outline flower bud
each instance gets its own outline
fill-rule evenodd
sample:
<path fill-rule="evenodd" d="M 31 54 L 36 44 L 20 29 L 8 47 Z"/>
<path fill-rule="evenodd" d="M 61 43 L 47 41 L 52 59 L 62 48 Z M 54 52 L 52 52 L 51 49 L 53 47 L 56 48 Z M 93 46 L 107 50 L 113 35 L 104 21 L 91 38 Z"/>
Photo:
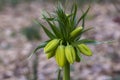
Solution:
<path fill-rule="evenodd" d="M 84 44 L 80 44 L 79 46 L 78 44 L 78 48 L 80 52 L 87 56 L 92 56 L 92 51 L 91 50 L 88 46 Z"/>
<path fill-rule="evenodd" d="M 56 61 L 59 66 L 62 67 L 65 65 L 67 60 L 66 61 L 65 52 L 65 46 L 63 45 L 59 45 L 61 46 L 58 46 L 57 50 L 56 48 L 55 57 Z"/>
<path fill-rule="evenodd" d="M 67 59 L 69 63 L 73 64 L 76 59 L 75 51 L 72 45 L 69 45 L 65 47 L 65 54 Z"/>
<path fill-rule="evenodd" d="M 47 58 L 49 59 L 53 57 L 54 55 L 55 57 L 55 52 L 53 51 L 46 53 Z"/>
<path fill-rule="evenodd" d="M 71 32 L 70 35 L 71 38 L 75 38 L 81 33 L 82 29 L 81 25 L 80 27 L 78 27 Z"/>
<path fill-rule="evenodd" d="M 44 51 L 46 53 L 50 52 L 55 50 L 59 44 L 60 40 L 61 39 L 54 39 L 52 40 L 45 46 Z"/>

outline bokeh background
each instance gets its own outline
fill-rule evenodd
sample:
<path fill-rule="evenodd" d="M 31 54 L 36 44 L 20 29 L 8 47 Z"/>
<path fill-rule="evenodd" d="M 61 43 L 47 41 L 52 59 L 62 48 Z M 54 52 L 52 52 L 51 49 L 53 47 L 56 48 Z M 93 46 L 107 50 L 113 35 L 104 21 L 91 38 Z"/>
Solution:
<path fill-rule="evenodd" d="M 39 50 L 35 55 L 33 55 L 29 60 L 28 57 L 39 44 L 47 39 L 48 39 L 41 28 L 36 24 L 32 21 L 35 19 L 40 19 L 40 22 L 41 20 L 43 24 L 47 24 L 42 20 L 41 15 L 44 10 L 45 10 L 49 12 L 53 12 L 54 11 L 57 4 L 56 5 L 56 0 L 0 0 L 0 80 L 56 80 L 57 74 L 57 69 L 58 69 L 54 59 L 52 59 L 48 60 L 43 52 L 43 49 Z M 120 80 L 120 0 L 92 0 L 92 5 L 88 15 L 87 14 L 86 21 L 86 28 L 93 27 L 95 28 L 84 34 L 83 37 L 89 39 L 97 39 L 95 40 L 102 41 L 113 40 L 113 43 L 109 44 L 92 45 L 88 45 L 90 46 L 92 50 L 94 55 L 91 57 L 87 57 L 83 56 L 83 60 L 79 63 L 74 63 L 74 65 L 71 65 L 71 80 Z M 87 8 L 89 4 L 89 0 L 77 0 L 78 6 L 79 6 L 78 15 L 79 17 L 81 14 L 81 9 L 85 11 Z M 70 2 L 66 4 L 67 6 L 67 10 L 69 11 L 72 4 L 74 0 L 67 0 Z M 65 4 L 65 0 L 62 0 L 62 3 Z"/>

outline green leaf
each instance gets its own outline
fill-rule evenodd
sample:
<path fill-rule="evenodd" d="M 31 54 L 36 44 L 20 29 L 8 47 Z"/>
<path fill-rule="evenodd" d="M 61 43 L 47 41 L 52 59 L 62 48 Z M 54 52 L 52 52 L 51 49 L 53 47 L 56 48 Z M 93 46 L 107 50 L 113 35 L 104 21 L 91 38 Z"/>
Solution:
<path fill-rule="evenodd" d="M 99 44 L 110 44 L 114 42 L 114 40 L 111 40 L 107 41 L 97 41 L 89 44 L 96 44 L 94 45 Z"/>
<path fill-rule="evenodd" d="M 54 33 L 56 36 L 56 37 L 60 38 L 62 35 L 60 33 L 59 29 L 53 24 L 49 21 L 45 15 L 43 15 L 44 19 L 46 20 L 49 25 L 51 29 Z"/>
<path fill-rule="evenodd" d="M 46 46 L 46 44 L 51 40 L 46 41 L 41 43 L 40 44 L 37 48 L 34 49 L 33 53 L 30 54 L 28 58 L 29 59 L 40 49 Z"/>
<path fill-rule="evenodd" d="M 76 44 L 82 44 L 80 43 L 88 44 L 92 44 L 96 45 L 97 44 L 101 44 L 112 43 L 113 41 L 114 40 L 108 41 L 99 41 L 87 39 L 84 39 L 77 41 Z"/>
<path fill-rule="evenodd" d="M 56 11 L 56 20 L 58 23 L 62 36 L 65 38 L 66 32 L 66 24 L 65 19 L 66 21 L 66 15 L 63 9 L 61 4 L 59 4 Z"/>
<path fill-rule="evenodd" d="M 71 11 L 71 14 L 73 14 L 73 18 L 72 16 L 73 22 L 75 18 L 76 18 L 77 10 L 77 4 L 73 4 Z"/>
<path fill-rule="evenodd" d="M 80 62 L 81 61 L 81 57 L 80 53 L 75 45 L 75 50 L 76 58 L 76 62 Z"/>
<path fill-rule="evenodd" d="M 83 39 L 76 42 L 79 44 L 82 43 L 88 44 L 95 43 L 98 41 L 94 40 L 87 39 Z"/>
<path fill-rule="evenodd" d="M 75 28 L 76 28 L 76 24 L 77 20 L 76 22 L 77 9 L 77 4 L 75 2 L 72 6 L 71 13 L 72 15 L 70 19 L 71 28 L 70 32 L 71 31 Z"/>
<path fill-rule="evenodd" d="M 81 53 L 78 49 L 77 46 L 75 47 L 76 51 L 77 54 L 76 54 L 80 60 L 81 61 L 83 59 Z"/>
<path fill-rule="evenodd" d="M 82 31 L 78 37 L 77 36 L 76 40 L 79 40 L 82 34 L 94 28 L 95 27 L 92 27 L 88 28 Z"/>
<path fill-rule="evenodd" d="M 84 30 L 85 24 L 85 17 L 83 17 L 82 22 L 82 26 Z"/>
<path fill-rule="evenodd" d="M 36 20 L 33 21 L 38 24 L 42 27 L 44 31 L 50 39 L 52 39 L 56 38 L 54 34 L 47 29 L 46 27 Z"/>
<path fill-rule="evenodd" d="M 55 18 L 45 18 L 49 21 L 55 21 Z M 45 19 L 44 17 L 43 19 Z"/>
<path fill-rule="evenodd" d="M 84 17 L 85 19 L 85 17 L 87 14 L 90 8 L 90 5 L 87 10 L 86 10 L 84 14 L 83 12 L 83 14 L 78 20 L 76 25 L 77 27 L 79 23 Z"/>
<path fill-rule="evenodd" d="M 54 24 L 55 18 L 55 16 L 54 16 L 47 11 L 46 10 L 43 14 L 43 15 L 48 14 L 49 17 L 47 17 L 45 18 L 49 21 L 52 21 Z M 44 18 L 43 17 L 43 19 L 44 19 Z"/>
<path fill-rule="evenodd" d="M 88 28 L 84 30 L 83 30 L 81 34 L 86 32 L 92 29 L 94 29 L 94 27 L 89 27 L 91 28 Z"/>
<path fill-rule="evenodd" d="M 40 44 L 33 52 L 33 53 L 37 52 L 37 50 L 46 46 L 46 44 L 51 40 L 47 40 L 47 41 L 40 43 Z"/>
<path fill-rule="evenodd" d="M 67 33 L 66 31 L 66 27 L 64 23 L 65 22 L 62 22 L 59 18 L 59 17 L 55 20 L 57 20 L 60 32 L 62 36 L 62 40 L 63 38 L 65 41 Z"/>

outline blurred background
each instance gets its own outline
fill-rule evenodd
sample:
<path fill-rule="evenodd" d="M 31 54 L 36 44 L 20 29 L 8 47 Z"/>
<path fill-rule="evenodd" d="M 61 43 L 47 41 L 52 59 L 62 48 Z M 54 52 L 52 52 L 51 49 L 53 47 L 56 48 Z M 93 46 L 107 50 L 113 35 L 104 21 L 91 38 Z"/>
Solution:
<path fill-rule="evenodd" d="M 42 49 L 37 52 L 37 54 L 28 59 L 28 57 L 39 44 L 49 38 L 47 38 L 47 37 L 39 26 L 33 22 L 34 19 L 38 19 L 38 17 L 41 21 L 41 14 L 43 10 L 45 10 L 49 12 L 53 12 L 55 9 L 56 4 L 56 0 L 0 0 L 0 80 L 56 80 L 57 74 L 57 66 L 55 60 L 53 59 L 48 60 Z M 86 18 L 86 25 L 85 23 L 86 28 L 93 27 L 94 27 L 94 29 L 84 34 L 83 37 L 89 39 L 94 39 L 100 41 L 115 40 L 110 44 L 90 45 L 94 55 L 91 57 L 87 57 L 83 56 L 84 59 L 79 63 L 74 63 L 74 65 L 71 65 L 71 80 L 120 80 L 120 0 L 92 0 L 92 5 L 89 13 Z M 89 4 L 89 0 L 77 0 L 78 6 L 79 4 L 78 16 L 82 15 L 81 14 L 81 8 L 84 12 L 86 10 Z M 69 5 L 67 2 L 67 10 L 70 10 L 71 4 L 74 0 L 69 0 Z M 64 4 L 66 0 L 62 0 L 63 5 Z M 43 20 L 42 23 L 46 24 Z"/>

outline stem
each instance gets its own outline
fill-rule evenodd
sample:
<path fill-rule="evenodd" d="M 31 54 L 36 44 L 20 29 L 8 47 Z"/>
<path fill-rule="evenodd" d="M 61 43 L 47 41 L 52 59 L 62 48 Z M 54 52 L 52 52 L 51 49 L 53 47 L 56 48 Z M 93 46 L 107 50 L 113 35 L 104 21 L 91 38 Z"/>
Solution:
<path fill-rule="evenodd" d="M 68 61 L 64 67 L 64 69 L 63 80 L 70 80 L 70 63 L 69 65 Z"/>
<path fill-rule="evenodd" d="M 61 69 L 59 67 L 58 74 L 58 79 L 56 80 L 60 80 L 61 74 Z"/>
<path fill-rule="evenodd" d="M 37 76 L 38 72 L 37 70 L 38 68 L 38 55 L 36 53 L 35 56 L 33 66 L 33 76 L 34 74 L 33 80 L 38 80 L 38 74 Z"/>

